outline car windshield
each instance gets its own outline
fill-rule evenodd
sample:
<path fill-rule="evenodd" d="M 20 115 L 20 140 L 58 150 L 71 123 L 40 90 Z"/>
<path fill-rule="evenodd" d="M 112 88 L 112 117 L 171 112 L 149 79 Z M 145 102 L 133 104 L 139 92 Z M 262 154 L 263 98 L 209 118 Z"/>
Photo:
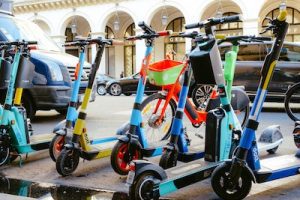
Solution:
<path fill-rule="evenodd" d="M 55 51 L 61 51 L 60 49 L 37 25 L 29 21 L 19 19 L 10 17 L 6 17 L 0 16 L 0 34 L 1 34 L 5 35 L 1 37 L 2 41 L 5 38 L 10 41 L 22 40 L 33 41 L 37 41 L 38 43 L 38 47 L 39 49 Z"/>

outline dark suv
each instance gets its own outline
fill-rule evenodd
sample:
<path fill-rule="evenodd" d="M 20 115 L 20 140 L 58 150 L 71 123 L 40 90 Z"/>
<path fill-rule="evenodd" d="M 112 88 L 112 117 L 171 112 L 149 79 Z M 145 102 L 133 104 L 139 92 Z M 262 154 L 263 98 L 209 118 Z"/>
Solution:
<path fill-rule="evenodd" d="M 240 46 L 237 60 L 236 65 L 235 75 L 233 84 L 239 86 L 244 86 L 247 93 L 253 101 L 259 83 L 260 73 L 263 63 L 267 53 L 271 50 L 272 42 L 266 42 L 264 43 L 242 43 Z M 266 100 L 270 102 L 283 102 L 285 94 L 288 88 L 295 83 L 300 82 L 300 45 L 295 43 L 285 42 L 281 52 L 279 60 L 277 65 L 275 69 L 273 77 L 270 83 Z M 223 61 L 225 58 L 225 53 L 231 49 L 231 46 L 228 44 L 224 44 L 219 47 L 221 55 Z M 192 94 L 203 94 L 205 91 L 200 91 L 201 87 L 203 88 L 203 86 L 198 86 Z M 197 102 L 197 96 L 193 95 L 193 100 Z M 200 99 L 199 95 L 198 100 Z"/>

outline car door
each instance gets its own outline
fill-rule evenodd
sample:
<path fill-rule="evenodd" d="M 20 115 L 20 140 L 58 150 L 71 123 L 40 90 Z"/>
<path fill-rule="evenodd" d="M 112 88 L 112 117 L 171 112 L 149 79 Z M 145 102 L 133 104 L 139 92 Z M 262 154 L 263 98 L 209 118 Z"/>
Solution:
<path fill-rule="evenodd" d="M 233 84 L 239 86 L 244 86 L 247 93 L 254 95 L 256 92 L 259 82 L 260 78 L 260 74 L 261 68 L 263 64 L 262 57 L 266 54 L 262 51 L 261 44 L 255 43 L 244 43 L 246 44 L 241 44 L 239 50 L 236 65 L 235 75 Z"/>
<path fill-rule="evenodd" d="M 274 72 L 273 78 L 272 78 L 269 89 L 270 95 L 274 95 L 284 97 L 286 90 L 292 85 L 300 81 L 300 46 L 294 43 L 285 43 L 280 54 L 279 60 Z"/>

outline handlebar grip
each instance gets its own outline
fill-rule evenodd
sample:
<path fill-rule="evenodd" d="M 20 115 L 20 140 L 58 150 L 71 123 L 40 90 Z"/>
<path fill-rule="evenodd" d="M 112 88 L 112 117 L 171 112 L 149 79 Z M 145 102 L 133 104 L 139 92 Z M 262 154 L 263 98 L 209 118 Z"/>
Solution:
<path fill-rule="evenodd" d="M 270 41 L 273 39 L 270 37 L 256 37 L 253 39 L 257 40 L 266 41 Z"/>
<path fill-rule="evenodd" d="M 170 30 L 165 30 L 167 31 L 162 31 L 158 32 L 158 35 L 161 36 L 167 36 L 172 35 L 172 31 Z"/>
<path fill-rule="evenodd" d="M 29 45 L 35 45 L 39 43 L 36 41 L 27 41 L 26 43 Z"/>
<path fill-rule="evenodd" d="M 155 31 L 143 21 L 141 22 L 140 23 L 139 21 L 138 26 L 142 29 L 147 33 L 151 34 L 155 34 Z"/>
<path fill-rule="evenodd" d="M 285 21 L 287 16 L 287 12 L 286 5 L 285 3 L 281 3 L 280 5 L 280 9 L 278 10 L 280 10 L 279 14 L 277 18 L 277 20 L 281 21 Z"/>
<path fill-rule="evenodd" d="M 220 22 L 218 23 L 225 23 L 238 22 L 243 21 L 242 15 L 231 15 L 233 16 L 224 17 L 220 18 Z"/>
<path fill-rule="evenodd" d="M 126 38 L 125 39 L 125 40 L 132 41 L 137 40 L 137 36 L 130 36 Z"/>
<path fill-rule="evenodd" d="M 199 28 L 203 27 L 204 23 L 203 25 L 203 22 L 196 22 L 198 23 L 189 24 L 185 25 L 185 29 L 188 29 Z"/>
<path fill-rule="evenodd" d="M 124 41 L 118 40 L 112 40 L 112 45 L 124 45 Z"/>
<path fill-rule="evenodd" d="M 217 39 L 223 40 L 226 39 L 226 35 L 224 34 L 216 34 L 215 37 Z"/>

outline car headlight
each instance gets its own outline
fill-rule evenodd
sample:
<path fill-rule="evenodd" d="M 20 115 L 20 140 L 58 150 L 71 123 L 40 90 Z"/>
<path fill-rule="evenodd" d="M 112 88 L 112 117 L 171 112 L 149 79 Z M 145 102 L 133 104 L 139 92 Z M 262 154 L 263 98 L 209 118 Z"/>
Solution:
<path fill-rule="evenodd" d="M 63 81 L 63 75 L 59 66 L 59 65 L 53 62 L 49 63 L 48 62 L 48 66 L 50 73 L 52 82 L 53 81 Z"/>

